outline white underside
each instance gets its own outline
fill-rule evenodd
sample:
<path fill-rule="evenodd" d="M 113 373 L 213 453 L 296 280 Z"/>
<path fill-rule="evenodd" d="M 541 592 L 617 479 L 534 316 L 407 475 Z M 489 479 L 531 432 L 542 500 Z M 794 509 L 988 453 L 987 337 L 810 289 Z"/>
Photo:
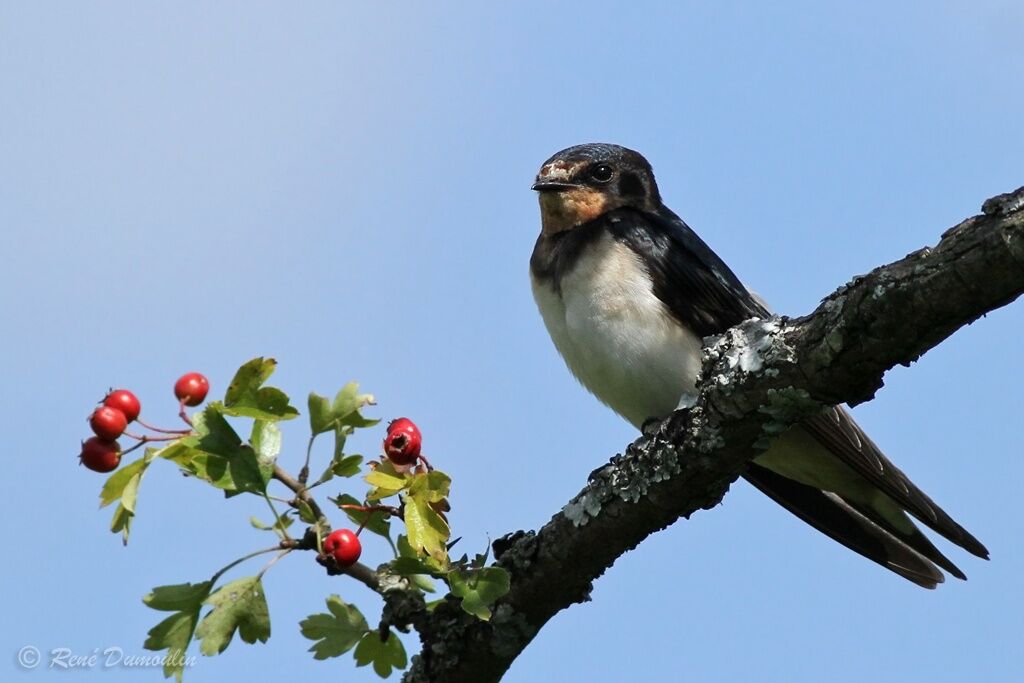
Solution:
<path fill-rule="evenodd" d="M 638 428 L 649 417 L 666 415 L 674 411 L 683 393 L 693 393 L 700 368 L 701 339 L 678 324 L 652 290 L 651 280 L 642 263 L 632 250 L 606 235 L 585 250 L 574 269 L 561 280 L 561 297 L 549 286 L 531 278 L 535 298 L 549 333 L 572 373 L 595 396 Z"/>
<path fill-rule="evenodd" d="M 701 368 L 702 339 L 679 324 L 653 292 L 651 280 L 641 260 L 629 248 L 606 235 L 585 249 L 574 268 L 562 278 L 560 295 L 552 287 L 531 277 L 534 296 L 550 335 L 573 375 L 596 397 L 638 428 L 649 418 L 666 416 L 695 394 L 696 381 Z M 781 436 L 757 462 L 789 478 L 878 506 L 883 496 L 802 429 L 795 428 Z"/>

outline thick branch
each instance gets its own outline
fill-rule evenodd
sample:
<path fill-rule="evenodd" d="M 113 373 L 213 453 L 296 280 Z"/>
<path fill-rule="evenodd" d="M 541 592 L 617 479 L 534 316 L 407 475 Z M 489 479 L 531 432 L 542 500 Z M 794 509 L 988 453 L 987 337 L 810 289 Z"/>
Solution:
<path fill-rule="evenodd" d="M 796 319 L 749 320 L 717 338 L 705 340 L 704 377 L 694 406 L 664 419 L 593 476 L 583 491 L 538 532 L 517 532 L 494 543 L 498 563 L 512 573 L 512 590 L 498 604 L 491 622 L 481 622 L 462 613 L 453 600 L 438 606 L 429 614 L 411 613 L 424 645 L 405 681 L 496 681 L 548 620 L 561 609 L 588 599 L 592 584 L 615 560 L 649 535 L 702 508 L 712 508 L 772 435 L 829 404 L 866 402 L 881 387 L 884 373 L 897 364 L 908 364 L 968 323 L 1024 294 L 1024 189 L 986 201 L 983 215 L 975 216 L 946 232 L 936 247 L 915 252 L 899 261 L 857 278 L 828 297 L 811 315 Z"/>

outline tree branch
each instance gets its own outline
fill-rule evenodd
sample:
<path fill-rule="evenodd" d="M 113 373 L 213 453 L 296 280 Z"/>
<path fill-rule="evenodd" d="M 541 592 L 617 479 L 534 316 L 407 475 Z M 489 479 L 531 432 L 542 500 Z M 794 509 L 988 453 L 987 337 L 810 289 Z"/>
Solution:
<path fill-rule="evenodd" d="M 327 520 L 316 500 L 310 495 L 306 486 L 295 479 L 279 465 L 275 464 L 272 476 L 295 494 L 296 498 L 307 505 L 317 520 Z M 380 578 L 376 572 L 367 566 L 357 562 L 347 567 L 341 568 L 325 565 L 329 573 L 349 575 L 362 583 L 371 590 L 378 592 L 382 590 Z M 281 548 L 318 550 L 316 532 L 310 529 L 302 540 L 294 543 L 282 542 Z"/>
<path fill-rule="evenodd" d="M 429 612 L 396 593 L 386 593 L 385 619 L 398 626 L 414 625 L 424 645 L 404 678 L 405 682 L 497 681 L 548 620 L 561 609 L 588 599 L 593 580 L 649 535 L 698 510 L 715 506 L 751 459 L 780 431 L 829 404 L 866 402 L 881 387 L 884 373 L 897 364 L 908 365 L 964 325 L 1024 294 L 1024 190 L 988 199 L 982 213 L 943 233 L 940 244 L 858 277 L 829 296 L 807 317 L 747 321 L 721 336 L 705 340 L 703 377 L 695 403 L 652 426 L 620 456 L 592 475 L 586 487 L 538 532 L 517 532 L 494 542 L 496 561 L 512 574 L 511 591 L 496 604 L 492 619 L 486 623 L 464 613 L 452 597 Z"/>

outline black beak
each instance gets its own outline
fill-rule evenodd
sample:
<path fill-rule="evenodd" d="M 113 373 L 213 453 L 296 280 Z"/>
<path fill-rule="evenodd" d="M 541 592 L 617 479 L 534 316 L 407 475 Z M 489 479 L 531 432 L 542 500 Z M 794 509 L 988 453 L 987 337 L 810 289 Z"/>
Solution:
<path fill-rule="evenodd" d="M 544 181 L 538 180 L 532 185 L 531 189 L 538 192 L 558 192 L 576 187 L 578 186 L 572 183 L 551 181 Z"/>

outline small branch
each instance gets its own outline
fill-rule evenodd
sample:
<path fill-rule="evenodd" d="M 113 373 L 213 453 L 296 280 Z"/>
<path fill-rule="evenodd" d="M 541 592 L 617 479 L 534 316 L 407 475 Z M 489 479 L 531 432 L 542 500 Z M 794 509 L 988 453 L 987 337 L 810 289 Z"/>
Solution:
<path fill-rule="evenodd" d="M 278 465 L 274 465 L 273 478 L 277 480 L 283 484 L 295 494 L 297 499 L 302 501 L 308 505 L 317 519 L 326 518 L 318 504 L 312 496 L 310 496 L 305 486 L 295 479 Z"/>
<path fill-rule="evenodd" d="M 267 503 L 274 517 L 274 523 L 280 531 L 285 540 L 292 540 L 287 530 L 287 526 L 283 523 L 281 514 L 279 515 L 269 495 L 265 492 L 263 492 L 263 497 Z"/>
<path fill-rule="evenodd" d="M 316 550 L 318 554 L 318 561 L 328 570 L 328 574 L 334 575 L 343 574 L 350 576 L 362 583 L 372 591 L 380 593 L 381 589 L 380 579 L 374 570 L 359 563 L 341 569 L 331 560 L 331 566 L 320 560 L 327 557 L 319 552 L 317 532 L 310 527 L 300 541 L 282 541 L 278 548 L 288 549 Z M 279 466 L 275 464 L 273 478 L 279 481 L 296 494 L 296 498 L 306 503 L 318 519 L 327 520 L 320 507 L 301 484 Z"/>
<path fill-rule="evenodd" d="M 298 482 L 304 486 L 305 486 L 308 480 L 309 472 L 309 468 L 311 457 L 311 452 L 317 434 L 312 434 L 308 442 L 304 464 L 298 476 Z"/>
<path fill-rule="evenodd" d="M 238 565 L 257 556 L 280 550 L 278 546 L 267 548 L 261 550 L 255 551 L 233 561 L 216 572 L 210 579 L 211 584 L 215 584 L 223 574 Z"/>
<path fill-rule="evenodd" d="M 273 558 L 261 568 L 257 575 L 257 579 L 262 579 L 263 575 L 273 566 L 285 556 L 291 552 L 291 549 L 286 548 L 282 550 Z"/>

